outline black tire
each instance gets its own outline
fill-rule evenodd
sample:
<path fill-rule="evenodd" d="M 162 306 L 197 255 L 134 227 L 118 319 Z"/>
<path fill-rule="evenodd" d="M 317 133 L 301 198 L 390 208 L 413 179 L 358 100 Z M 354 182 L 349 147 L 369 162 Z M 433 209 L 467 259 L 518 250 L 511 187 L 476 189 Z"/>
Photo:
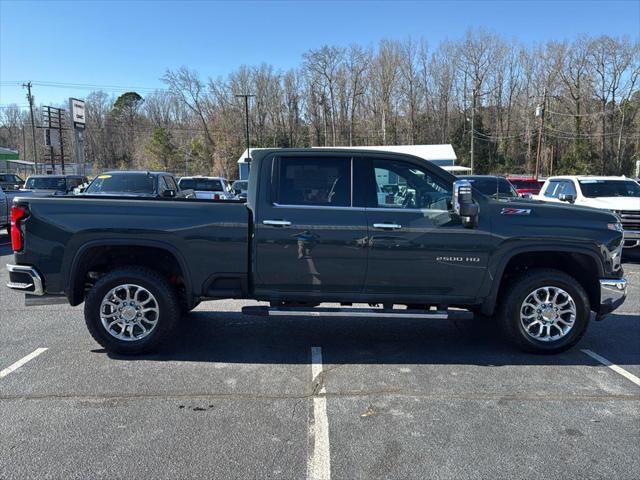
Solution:
<path fill-rule="evenodd" d="M 99 279 L 86 297 L 84 309 L 85 322 L 92 337 L 109 352 L 126 355 L 134 355 L 151 352 L 165 339 L 181 316 L 179 299 L 175 291 L 165 278 L 152 270 L 141 267 L 130 267 L 112 271 Z M 102 324 L 100 316 L 101 303 L 106 294 L 112 289 L 122 284 L 133 284 L 138 285 L 149 291 L 157 299 L 159 313 L 156 326 L 147 336 L 139 340 L 124 341 L 118 339 L 111 335 Z"/>
<path fill-rule="evenodd" d="M 586 293 L 577 280 L 561 271 L 553 269 L 532 269 L 526 273 L 511 280 L 503 297 L 501 305 L 500 318 L 505 335 L 510 342 L 520 349 L 528 352 L 546 354 L 552 354 L 564 351 L 575 345 L 583 336 L 588 326 L 590 318 L 590 304 Z M 520 319 L 520 310 L 523 303 L 530 293 L 541 287 L 546 286 L 560 288 L 570 295 L 576 307 L 576 317 L 573 325 L 566 335 L 557 340 L 542 341 L 534 338 L 527 333 Z"/>

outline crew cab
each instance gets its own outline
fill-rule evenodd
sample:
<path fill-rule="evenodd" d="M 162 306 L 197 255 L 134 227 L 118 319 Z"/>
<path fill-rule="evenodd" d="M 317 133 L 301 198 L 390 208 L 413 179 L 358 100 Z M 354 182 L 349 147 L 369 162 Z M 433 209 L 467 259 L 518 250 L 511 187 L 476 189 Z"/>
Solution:
<path fill-rule="evenodd" d="M 433 164 L 406 154 L 365 150 L 315 149 L 267 149 L 254 152 L 247 200 L 210 201 L 195 199 L 75 197 L 17 198 L 13 202 L 11 234 L 15 260 L 9 266 L 9 288 L 27 293 L 30 304 L 64 300 L 75 306 L 84 302 L 85 321 L 92 336 L 107 350 L 129 355 L 148 351 L 168 336 L 183 314 L 204 300 L 227 298 L 253 299 L 270 302 L 270 306 L 245 306 L 242 312 L 255 315 L 370 316 L 389 318 L 469 318 L 473 312 L 492 317 L 515 345 L 529 351 L 552 353 L 572 347 L 584 334 L 593 310 L 599 320 L 625 301 L 626 285 L 620 260 L 623 237 L 619 219 L 611 213 L 519 198 L 490 198 Z M 341 308 L 321 307 L 326 302 L 341 303 Z M 354 304 L 369 304 L 368 308 L 350 307 Z"/>
<path fill-rule="evenodd" d="M 632 179 L 621 177 L 571 176 L 557 176 L 547 179 L 537 198 L 551 202 L 561 202 L 600 209 L 613 212 L 618 215 L 624 230 L 624 247 L 636 251 L 640 251 L 640 184 Z"/>

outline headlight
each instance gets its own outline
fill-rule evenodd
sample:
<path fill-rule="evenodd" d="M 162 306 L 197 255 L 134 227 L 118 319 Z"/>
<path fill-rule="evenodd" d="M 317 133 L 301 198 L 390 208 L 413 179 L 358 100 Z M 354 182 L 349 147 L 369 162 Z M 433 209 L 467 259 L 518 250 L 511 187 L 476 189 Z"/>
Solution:
<path fill-rule="evenodd" d="M 623 227 L 621 223 L 619 222 L 615 222 L 617 223 L 608 223 L 607 226 L 609 230 L 617 231 L 619 232 L 623 232 Z"/>

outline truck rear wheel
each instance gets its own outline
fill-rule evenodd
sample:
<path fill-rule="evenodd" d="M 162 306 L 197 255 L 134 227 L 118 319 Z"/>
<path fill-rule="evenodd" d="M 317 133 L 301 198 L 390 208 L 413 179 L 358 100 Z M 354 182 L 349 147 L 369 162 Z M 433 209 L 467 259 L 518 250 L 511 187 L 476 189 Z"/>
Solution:
<path fill-rule="evenodd" d="M 180 302 L 175 291 L 164 277 L 149 269 L 133 267 L 115 270 L 100 278 L 86 297 L 84 310 L 85 322 L 93 338 L 109 352 L 128 355 L 147 353 L 157 347 L 167 336 L 180 316 Z"/>
<path fill-rule="evenodd" d="M 575 345 L 585 333 L 590 317 L 589 301 L 586 293 L 578 281 L 565 273 L 554 269 L 533 269 L 512 281 L 503 298 L 501 317 L 504 331 L 508 339 L 520 349 L 535 353 L 558 353 L 568 349 Z"/>

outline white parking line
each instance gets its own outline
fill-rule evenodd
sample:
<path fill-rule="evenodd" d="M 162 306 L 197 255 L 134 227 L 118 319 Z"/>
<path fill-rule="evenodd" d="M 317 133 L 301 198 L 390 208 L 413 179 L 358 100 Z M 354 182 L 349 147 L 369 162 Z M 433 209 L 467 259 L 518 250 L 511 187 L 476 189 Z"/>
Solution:
<path fill-rule="evenodd" d="M 39 348 L 34 351 L 0 372 L 0 378 L 3 378 L 27 363 L 41 354 L 47 350 L 47 348 Z"/>
<path fill-rule="evenodd" d="M 330 480 L 330 452 L 328 422 L 326 406 L 325 388 L 323 384 L 319 391 L 314 392 L 313 403 L 313 415 L 310 420 L 309 443 L 309 448 L 307 466 L 307 478 L 310 480 Z M 323 368 L 321 347 L 311 347 L 311 354 L 312 380 L 314 386 L 323 381 L 321 377 Z"/>
<path fill-rule="evenodd" d="M 581 351 L 617 373 L 623 376 L 635 384 L 640 386 L 640 378 L 632 374 L 626 370 L 619 366 L 614 364 L 605 358 L 590 350 L 586 349 L 582 349 Z"/>

